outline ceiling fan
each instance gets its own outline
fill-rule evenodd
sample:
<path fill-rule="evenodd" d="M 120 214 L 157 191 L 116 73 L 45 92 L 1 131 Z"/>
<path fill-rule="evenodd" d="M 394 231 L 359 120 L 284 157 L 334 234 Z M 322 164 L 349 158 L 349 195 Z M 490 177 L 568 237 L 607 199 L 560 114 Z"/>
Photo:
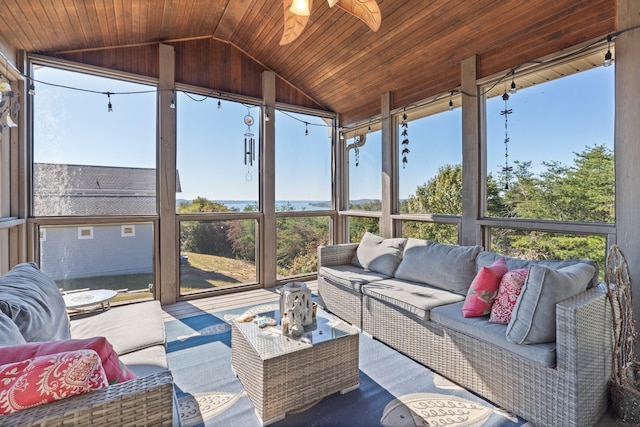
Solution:
<path fill-rule="evenodd" d="M 298 38 L 304 29 L 308 21 L 312 6 L 313 0 L 283 0 L 284 8 L 284 31 L 279 45 L 286 45 Z M 341 9 L 363 21 L 372 31 L 376 32 L 379 28 L 381 24 L 381 15 L 379 7 L 375 0 L 327 0 L 330 8 L 336 6 Z"/>

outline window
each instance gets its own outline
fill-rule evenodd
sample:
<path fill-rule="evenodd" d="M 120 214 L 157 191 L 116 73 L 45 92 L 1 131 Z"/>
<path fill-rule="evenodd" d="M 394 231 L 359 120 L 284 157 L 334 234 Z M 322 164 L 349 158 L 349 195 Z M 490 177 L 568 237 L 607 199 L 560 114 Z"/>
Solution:
<path fill-rule="evenodd" d="M 63 291 L 83 289 L 107 289 L 119 291 L 119 295 L 114 302 L 144 298 L 151 298 L 150 285 L 154 283 L 153 267 L 154 249 L 153 224 L 147 221 L 135 224 L 136 235 L 123 240 L 121 236 L 123 227 L 129 228 L 134 226 L 129 224 L 96 224 L 80 227 L 39 225 L 38 234 L 47 237 L 40 242 L 39 264 L 42 271 L 54 280 Z M 99 235 L 99 239 L 92 238 Z"/>
<path fill-rule="evenodd" d="M 202 212 L 257 211 L 259 207 L 259 161 L 260 109 L 256 106 L 189 93 L 178 92 L 176 105 L 177 117 L 177 161 L 179 181 L 176 197 L 180 213 Z M 210 202 L 215 204 L 214 210 L 200 210 L 197 206 Z"/>
<path fill-rule="evenodd" d="M 299 211 L 325 211 L 332 208 L 332 119 L 305 114 L 276 110 L 275 133 L 276 142 L 275 151 L 275 187 L 277 250 L 277 276 L 279 280 L 290 277 L 297 277 L 311 274 L 317 272 L 317 245 L 328 245 L 330 217 L 325 215 L 300 216 Z"/>
<path fill-rule="evenodd" d="M 597 67 L 592 69 L 527 87 L 505 97 L 495 96 L 487 100 L 487 216 L 562 221 L 613 223 L 615 218 L 613 136 L 614 92 L 614 67 Z M 531 79 L 524 75 L 521 80 L 526 83 Z M 515 80 L 517 85 L 519 80 L 516 73 Z"/>
<path fill-rule="evenodd" d="M 412 120 L 412 116 L 421 112 L 402 112 L 407 115 L 406 127 L 402 127 L 402 114 L 399 119 L 400 150 L 399 163 L 399 212 L 404 213 L 421 213 L 461 215 L 462 205 L 462 138 L 461 109 L 448 110 L 449 97 L 446 100 L 430 107 L 437 112 L 430 115 Z M 410 152 L 403 155 L 402 150 L 408 148 Z M 410 142 L 405 145 L 401 143 L 406 139 Z M 407 136 L 401 136 L 406 129 Z M 403 162 L 404 157 L 407 161 Z"/>
<path fill-rule="evenodd" d="M 276 110 L 276 145 L 275 194 L 277 210 L 281 211 L 318 210 L 326 210 L 331 208 L 332 175 L 331 177 L 332 120 L 310 115 Z"/>
<path fill-rule="evenodd" d="M 240 220 L 180 221 L 180 295 L 257 283 L 256 252 L 256 221 L 251 219 Z"/>
<path fill-rule="evenodd" d="M 347 143 L 349 183 L 349 209 L 381 212 L 382 184 L 382 155 L 381 130 L 376 130 L 365 135 L 348 139 Z"/>
<path fill-rule="evenodd" d="M 156 91 L 155 87 L 49 67 L 36 65 L 34 75 L 37 82 L 37 96 L 33 96 L 34 108 L 33 181 L 33 216 L 141 215 L 156 213 Z M 66 86 L 84 89 L 70 91 Z M 112 112 L 107 111 L 108 102 L 112 107 Z M 112 92 L 109 98 L 102 93 Z"/>
<path fill-rule="evenodd" d="M 380 230 L 379 224 L 380 222 L 379 218 L 370 217 L 348 216 L 349 242 L 360 242 L 362 238 L 367 231 L 374 234 L 378 235 L 380 234 L 379 230 Z"/>
<path fill-rule="evenodd" d="M 538 231 L 508 229 L 504 228 L 491 228 L 491 250 L 509 256 L 527 259 L 590 259 L 596 262 L 599 267 L 600 280 L 604 280 L 606 245 L 606 236 L 562 233 L 554 233 Z"/>
<path fill-rule="evenodd" d="M 438 242 L 443 244 L 456 245 L 458 244 L 458 226 L 455 224 L 450 224 L 434 223 L 419 221 L 402 221 L 402 237 L 408 238 L 409 237 Z"/>
<path fill-rule="evenodd" d="M 78 227 L 78 239 L 93 239 L 93 227 Z"/>
<path fill-rule="evenodd" d="M 285 277 L 298 276 L 317 272 L 317 246 L 329 244 L 329 216 L 311 216 L 307 217 L 277 218 L 277 272 L 279 280 Z"/>
<path fill-rule="evenodd" d="M 121 228 L 121 237 L 135 237 L 135 225 L 122 225 Z"/>

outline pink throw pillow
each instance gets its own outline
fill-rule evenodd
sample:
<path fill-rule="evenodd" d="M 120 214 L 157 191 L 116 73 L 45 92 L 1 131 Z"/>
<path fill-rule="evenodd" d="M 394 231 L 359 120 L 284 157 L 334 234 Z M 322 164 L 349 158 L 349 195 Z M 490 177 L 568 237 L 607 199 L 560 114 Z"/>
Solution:
<path fill-rule="evenodd" d="M 47 355 L 77 350 L 86 349 L 94 350 L 99 356 L 109 384 L 115 384 L 131 380 L 137 378 L 135 374 L 125 365 L 120 361 L 110 342 L 104 337 L 95 337 L 86 339 L 73 339 L 54 341 L 36 342 L 4 347 L 0 353 L 0 365 L 21 361 L 34 358 L 38 356 Z"/>
<path fill-rule="evenodd" d="M 94 350 L 79 350 L 74 351 L 42 356 L 13 363 L 0 365 L 0 414 L 7 414 L 27 408 L 36 406 L 76 395 L 85 393 L 108 386 L 107 380 L 98 355 Z"/>
<path fill-rule="evenodd" d="M 478 272 L 469 288 L 462 310 L 464 317 L 476 317 L 489 315 L 498 291 L 501 278 L 508 270 L 505 258 L 500 258 L 491 265 L 487 267 L 482 267 Z"/>
<path fill-rule="evenodd" d="M 491 310 L 489 322 L 504 324 L 508 324 L 517 299 L 520 294 L 522 288 L 528 273 L 528 269 L 523 269 L 511 270 L 504 274 L 499 284 L 498 295 Z"/>

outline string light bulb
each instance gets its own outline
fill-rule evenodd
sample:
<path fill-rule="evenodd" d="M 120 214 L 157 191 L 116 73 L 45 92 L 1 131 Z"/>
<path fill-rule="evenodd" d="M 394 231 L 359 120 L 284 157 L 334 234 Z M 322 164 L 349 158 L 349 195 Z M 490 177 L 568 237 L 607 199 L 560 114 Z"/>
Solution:
<path fill-rule="evenodd" d="M 108 106 L 107 110 L 109 113 L 113 112 L 113 109 L 110 97 L 111 93 L 109 92 L 107 92 L 108 100 Z"/>
<path fill-rule="evenodd" d="M 308 136 L 309 135 L 308 128 L 308 122 L 305 122 L 305 136 Z"/>
<path fill-rule="evenodd" d="M 218 97 L 217 105 L 217 109 L 220 110 L 221 108 L 221 101 Z"/>
<path fill-rule="evenodd" d="M 31 83 L 29 87 L 28 93 L 30 96 L 34 96 L 36 94 L 35 87 L 33 83 Z"/>
<path fill-rule="evenodd" d="M 175 99 L 175 91 L 173 91 L 173 93 L 171 101 L 169 106 L 171 109 L 175 109 L 176 108 Z"/>
<path fill-rule="evenodd" d="M 453 110 L 454 109 L 454 105 L 452 99 L 452 97 L 454 93 L 454 91 L 451 91 L 449 103 L 449 111 Z"/>
<path fill-rule="evenodd" d="M 610 50 L 611 36 L 607 36 L 607 51 L 605 54 L 604 63 L 602 64 L 606 67 L 610 66 L 614 63 L 613 62 L 612 54 Z"/>
<path fill-rule="evenodd" d="M 266 122 L 270 121 L 270 117 L 268 111 L 265 111 L 265 120 Z"/>
<path fill-rule="evenodd" d="M 368 132 L 371 132 L 371 119 L 369 119 L 368 130 Z"/>
<path fill-rule="evenodd" d="M 510 88 L 509 93 L 511 94 L 515 94 L 517 91 L 517 87 L 514 80 L 515 75 L 515 71 L 512 71 L 512 79 Z"/>

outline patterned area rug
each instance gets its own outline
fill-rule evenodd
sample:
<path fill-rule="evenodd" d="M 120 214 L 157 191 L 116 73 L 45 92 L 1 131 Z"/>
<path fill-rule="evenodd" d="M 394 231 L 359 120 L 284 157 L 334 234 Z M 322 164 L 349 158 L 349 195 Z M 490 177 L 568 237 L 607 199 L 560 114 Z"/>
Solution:
<path fill-rule="evenodd" d="M 370 337 L 360 334 L 360 388 L 343 395 L 337 393 L 290 414 L 272 426 L 276 427 L 293 426 L 383 426 L 387 427 L 432 426 L 484 426 L 533 426 L 522 419 L 508 413 L 454 384 Z M 166 323 L 169 366 L 173 374 L 183 426 L 237 426 L 256 427 L 261 425 L 255 413 L 253 405 L 231 370 L 231 332 L 230 319 L 245 313 L 258 313 L 277 309 L 278 305 L 277 301 L 270 304 L 261 305 L 213 314 L 203 314 Z"/>

